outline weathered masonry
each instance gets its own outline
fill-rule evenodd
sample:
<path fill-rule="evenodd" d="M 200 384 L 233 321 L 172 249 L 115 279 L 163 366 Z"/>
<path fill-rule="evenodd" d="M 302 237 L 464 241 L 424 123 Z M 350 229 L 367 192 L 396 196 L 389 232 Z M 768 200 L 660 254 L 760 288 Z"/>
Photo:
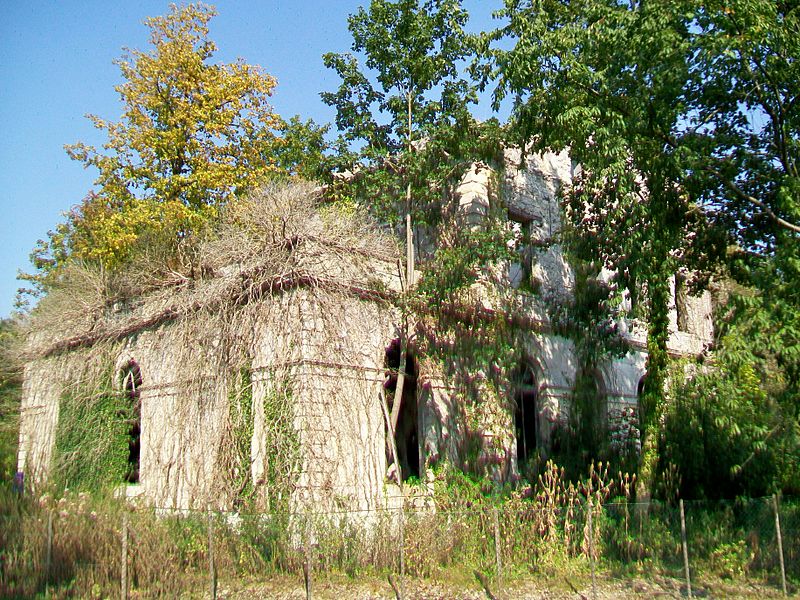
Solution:
<path fill-rule="evenodd" d="M 359 219 L 339 214 L 335 207 L 320 207 L 310 185 L 265 191 L 229 218 L 222 233 L 202 248 L 203 273 L 192 279 L 179 276 L 142 287 L 147 291 L 113 302 L 78 280 L 71 289 L 81 303 L 66 307 L 66 318 L 33 320 L 24 382 L 18 467 L 29 486 L 38 486 L 57 473 L 80 473 L 81 461 L 93 465 L 85 447 L 69 447 L 102 399 L 114 399 L 105 421 L 119 421 L 106 445 L 117 457 L 118 486 L 149 504 L 166 508 L 205 507 L 235 508 L 244 501 L 275 509 L 312 504 L 318 509 L 373 510 L 399 502 L 399 488 L 394 484 L 382 401 L 394 396 L 400 359 L 401 315 L 393 301 L 402 290 L 397 241 Z M 537 289 L 516 321 L 535 325 L 520 336 L 519 360 L 504 397 L 484 392 L 478 371 L 468 391 L 439 363 L 410 351 L 395 442 L 403 475 L 425 478 L 426 468 L 443 461 L 505 479 L 516 477 L 522 464 L 548 451 L 552 430 L 567 417 L 569 397 L 580 371 L 572 342 L 549 331 L 546 301 L 571 293 L 575 275 L 557 244 L 547 243 L 560 228 L 559 186 L 570 184 L 573 166 L 566 155 L 531 156 L 518 168 L 519 153 L 509 150 L 501 194 L 510 222 L 521 240 L 519 261 L 505 266 L 507 286 Z M 617 324 L 634 349 L 624 357 L 598 366 L 588 374 L 610 428 L 635 415 L 641 382 L 645 374 L 644 325 L 626 319 L 623 311 Z M 712 336 L 710 298 L 682 294 L 680 280 L 671 313 L 670 351 L 693 356 L 704 351 Z M 490 170 L 477 164 L 464 178 L 453 196 L 467 222 L 479 220 L 492 202 Z"/>

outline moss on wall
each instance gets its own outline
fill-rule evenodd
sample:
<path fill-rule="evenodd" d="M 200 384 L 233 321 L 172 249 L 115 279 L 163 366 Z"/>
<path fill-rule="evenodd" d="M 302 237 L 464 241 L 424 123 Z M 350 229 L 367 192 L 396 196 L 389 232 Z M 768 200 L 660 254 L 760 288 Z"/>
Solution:
<path fill-rule="evenodd" d="M 104 382 L 94 389 L 79 387 L 62 394 L 59 405 L 59 418 L 52 461 L 53 486 L 60 491 L 65 488 L 92 491 L 105 491 L 123 484 L 128 467 L 130 421 L 133 417 L 133 407 L 125 395 L 112 387 L 110 374 L 104 378 Z"/>

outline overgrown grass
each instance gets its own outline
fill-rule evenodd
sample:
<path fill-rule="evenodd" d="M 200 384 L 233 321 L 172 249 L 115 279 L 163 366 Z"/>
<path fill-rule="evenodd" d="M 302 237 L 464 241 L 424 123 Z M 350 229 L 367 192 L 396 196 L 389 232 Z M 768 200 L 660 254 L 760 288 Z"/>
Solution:
<path fill-rule="evenodd" d="M 19 414 L 22 380 L 20 366 L 14 357 L 16 352 L 15 347 L 19 342 L 17 325 L 14 321 L 7 319 L 0 319 L 0 485 L 4 485 L 12 481 L 16 471 L 17 451 L 19 432 Z"/>
<path fill-rule="evenodd" d="M 317 577 L 385 576 L 399 571 L 402 515 L 402 545 L 406 577 L 473 583 L 476 570 L 494 584 L 499 554 L 504 585 L 533 578 L 561 587 L 564 581 L 586 581 L 593 559 L 599 573 L 628 577 L 683 577 L 679 508 L 653 502 L 648 507 L 604 499 L 615 487 L 602 469 L 594 469 L 594 477 L 573 485 L 561 479 L 561 471 L 551 466 L 536 485 L 525 490 L 493 489 L 490 482 L 473 480 L 463 475 L 439 475 L 434 499 L 412 509 L 368 513 L 270 514 L 179 512 L 129 506 L 114 498 L 69 492 L 63 497 L 19 498 L 4 487 L 0 496 L 0 597 L 35 597 L 48 591 L 58 597 L 100 598 L 119 594 L 123 521 L 127 521 L 129 586 L 142 597 L 200 596 L 207 590 L 209 578 L 209 539 L 213 547 L 214 565 L 221 582 L 264 580 L 290 575 L 300 580 L 307 559 Z M 685 503 L 691 570 L 695 580 L 727 578 L 735 582 L 760 581 L 780 587 L 772 506 L 765 498 L 725 503 Z M 800 504 L 784 501 L 781 508 L 784 553 L 790 585 L 800 583 Z M 53 524 L 48 568 L 48 520 Z"/>

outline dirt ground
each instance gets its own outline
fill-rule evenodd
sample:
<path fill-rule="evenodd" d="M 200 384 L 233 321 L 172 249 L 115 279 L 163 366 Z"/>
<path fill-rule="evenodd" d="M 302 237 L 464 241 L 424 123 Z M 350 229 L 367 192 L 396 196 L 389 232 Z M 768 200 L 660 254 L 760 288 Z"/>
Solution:
<path fill-rule="evenodd" d="M 595 595 L 590 580 L 564 577 L 562 581 L 516 580 L 498 590 L 490 587 L 488 594 L 478 580 L 459 584 L 426 580 L 408 579 L 404 582 L 405 598 L 425 600 L 480 600 L 555 599 L 596 600 L 646 598 L 688 598 L 685 581 L 655 575 L 650 581 L 640 578 L 617 579 L 597 577 Z M 372 576 L 352 578 L 329 576 L 312 583 L 312 598 L 323 600 L 394 600 L 396 596 L 389 582 Z M 218 588 L 218 598 L 228 600 L 263 599 L 291 599 L 306 600 L 306 591 L 300 576 L 275 578 L 262 582 L 221 582 Z M 693 596 L 697 598 L 737 598 L 754 599 L 783 598 L 780 587 L 745 581 L 735 582 L 722 580 L 706 581 L 701 580 L 692 583 Z"/>

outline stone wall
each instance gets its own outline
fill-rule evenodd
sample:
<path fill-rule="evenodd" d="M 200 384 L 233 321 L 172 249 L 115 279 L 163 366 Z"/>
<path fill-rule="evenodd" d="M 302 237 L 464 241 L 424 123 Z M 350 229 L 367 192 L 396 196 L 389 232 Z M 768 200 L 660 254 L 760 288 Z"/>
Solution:
<path fill-rule="evenodd" d="M 290 430 L 297 440 L 298 459 L 294 469 L 287 507 L 312 506 L 321 511 L 344 509 L 366 511 L 397 503 L 399 492 L 390 479 L 382 402 L 387 346 L 399 336 L 400 313 L 388 303 L 362 299 L 354 292 L 333 297 L 307 285 L 269 296 L 241 308 L 235 317 L 248 336 L 247 369 L 251 376 L 253 416 L 249 471 L 255 498 L 263 507 L 271 501 L 270 472 L 276 437 Z M 121 341 L 112 360 L 115 377 L 132 362 L 141 369 L 141 483 L 128 490 L 164 508 L 200 508 L 211 502 L 222 509 L 232 507 L 234 498 L 222 494 L 232 475 L 226 472 L 233 379 L 223 340 L 210 331 L 199 341 L 177 322 L 136 332 Z M 550 242 L 562 227 L 558 191 L 571 182 L 573 167 L 568 155 L 528 155 L 522 168 L 519 151 L 510 150 L 500 192 L 492 195 L 493 176 L 487 167 L 475 164 L 459 186 L 459 210 L 468 225 L 475 226 L 498 199 L 505 203 L 511 226 L 528 235 L 536 258 L 530 274 L 535 291 L 521 312 L 541 328 L 523 333 L 518 355 L 535 376 L 539 443 L 546 448 L 555 425 L 565 420 L 579 367 L 572 342 L 549 331 L 546 302 L 571 295 L 575 276 L 560 246 Z M 506 480 L 517 475 L 513 387 L 497 392 L 485 382 L 485 373 L 461 371 L 456 356 L 449 365 L 421 358 L 416 397 L 421 476 L 426 466 L 445 462 Z M 32 361 L 25 369 L 18 467 L 30 481 L 44 482 L 52 457 L 60 398 L 82 371 L 83 353 L 74 351 Z M 645 324 L 627 319 L 622 313 L 618 325 L 633 347 L 626 356 L 597 366 L 598 383 L 608 399 L 609 411 L 636 407 L 639 385 L 645 373 Z M 669 347 L 677 355 L 702 353 L 712 338 L 710 295 L 690 296 L 681 275 L 673 284 Z M 340 264 L 336 256 L 315 267 L 346 279 L 361 272 L 364 283 L 380 281 L 385 290 L 400 290 L 396 264 L 378 261 Z M 290 404 L 289 419 L 279 427 L 269 419 L 265 408 L 276 397 Z M 520 287 L 522 263 L 507 265 L 508 285 Z M 188 363 L 202 366 L 203 376 L 187 382 L 183 371 Z"/>
<path fill-rule="evenodd" d="M 306 296 L 298 326 L 302 328 L 302 343 L 299 353 L 301 362 L 292 372 L 292 387 L 296 424 L 300 436 L 302 461 L 296 483 L 295 504 L 322 510 L 373 510 L 384 505 L 384 478 L 387 470 L 385 422 L 381 405 L 383 384 L 385 377 L 384 356 L 386 347 L 396 335 L 395 312 L 387 307 L 370 302 L 356 300 L 341 306 L 341 312 L 335 315 L 324 314 L 323 307 L 315 303 L 309 292 L 301 292 Z M 275 359 L 283 358 L 280 353 L 275 353 Z"/>
<path fill-rule="evenodd" d="M 20 434 L 18 452 L 18 470 L 24 473 L 28 485 L 34 487 L 47 477 L 52 456 L 59 413 L 59 400 L 63 391 L 67 388 L 70 376 L 80 365 L 64 357 L 56 357 L 30 362 L 25 365 L 20 413 Z"/>
<path fill-rule="evenodd" d="M 509 225 L 519 240 L 529 240 L 533 256 L 531 272 L 527 274 L 523 265 L 525 248 L 522 243 L 520 262 L 508 264 L 507 285 L 519 288 L 524 277 L 530 277 L 530 288 L 536 292 L 525 309 L 531 321 L 544 324 L 540 332 L 527 334 L 519 353 L 534 370 L 538 387 L 539 439 L 546 448 L 555 423 L 567 421 L 569 402 L 579 367 L 571 341 L 549 332 L 547 304 L 571 296 L 575 280 L 573 271 L 557 239 L 562 217 L 559 194 L 561 189 L 570 185 L 577 168 L 566 153 L 523 156 L 518 148 L 505 151 L 505 167 L 499 196 L 508 213 Z M 646 324 L 626 317 L 626 303 L 616 325 L 632 349 L 626 356 L 597 366 L 596 378 L 608 401 L 608 415 L 637 410 L 640 385 L 646 371 Z M 705 352 L 713 340 L 712 305 L 709 291 L 694 297 L 688 292 L 687 274 L 678 274 L 671 279 L 670 332 L 667 349 L 674 356 L 692 356 Z M 467 222 L 473 225 L 477 215 L 486 214 L 491 198 L 490 190 L 491 178 L 487 170 L 473 169 L 465 178 L 457 192 L 461 193 L 460 210 L 471 218 Z M 603 272 L 600 277 L 611 277 L 611 272 Z"/>
<path fill-rule="evenodd" d="M 286 432 L 276 432 L 264 417 L 265 400 L 280 392 L 291 402 L 292 421 L 290 425 L 300 442 L 290 505 L 311 505 L 324 508 L 374 509 L 384 504 L 383 481 L 387 469 L 384 419 L 380 405 L 384 374 L 384 354 L 387 343 L 397 335 L 393 311 L 382 304 L 351 298 L 336 315 L 324 314 L 312 291 L 298 290 L 280 296 L 266 313 L 279 315 L 283 323 L 258 319 L 251 356 L 253 423 L 251 476 L 257 493 L 265 499 L 270 437 Z M 140 482 L 126 487 L 126 493 L 161 508 L 204 508 L 209 502 L 220 508 L 231 508 L 231 498 L 225 495 L 225 452 L 230 452 L 226 437 L 234 373 L 228 372 L 212 340 L 210 348 L 201 348 L 197 340 L 186 340 L 183 328 L 167 325 L 126 338 L 112 362 L 118 389 L 121 384 L 121 373 L 134 362 L 140 370 L 141 432 Z M 23 395 L 19 468 L 31 482 L 44 483 L 49 473 L 58 422 L 58 410 L 63 392 L 77 382 L 83 356 L 80 352 L 34 361 L 27 365 Z M 187 382 L 182 371 L 188 351 L 202 361 L 207 377 Z"/>

